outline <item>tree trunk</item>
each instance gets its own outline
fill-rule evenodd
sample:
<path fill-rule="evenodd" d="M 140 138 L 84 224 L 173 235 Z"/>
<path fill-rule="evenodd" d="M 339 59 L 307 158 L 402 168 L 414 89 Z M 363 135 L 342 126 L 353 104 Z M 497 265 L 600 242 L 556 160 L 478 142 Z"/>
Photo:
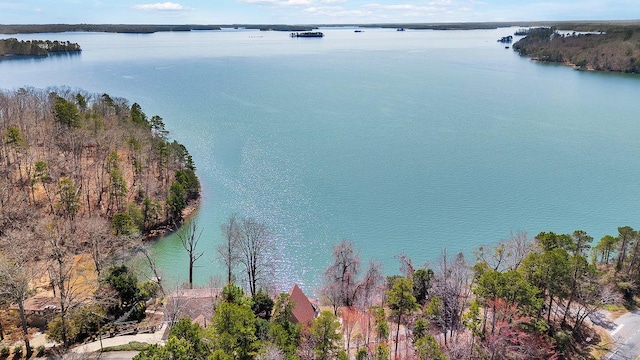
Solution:
<path fill-rule="evenodd" d="M 29 340 L 28 331 L 27 320 L 24 308 L 24 301 L 18 301 L 18 305 L 23 335 L 23 339 L 25 344 L 26 352 L 26 358 L 28 359 L 32 356 L 32 351 Z"/>
<path fill-rule="evenodd" d="M 190 256 L 189 269 L 189 288 L 192 289 L 193 289 L 193 266 L 194 268 L 193 254 L 191 253 L 188 255 Z"/>
<path fill-rule="evenodd" d="M 397 329 L 396 333 L 395 346 L 395 354 L 394 359 L 397 360 L 398 358 L 398 348 L 399 336 L 399 332 L 401 319 L 401 315 L 399 312 L 398 316 Z"/>

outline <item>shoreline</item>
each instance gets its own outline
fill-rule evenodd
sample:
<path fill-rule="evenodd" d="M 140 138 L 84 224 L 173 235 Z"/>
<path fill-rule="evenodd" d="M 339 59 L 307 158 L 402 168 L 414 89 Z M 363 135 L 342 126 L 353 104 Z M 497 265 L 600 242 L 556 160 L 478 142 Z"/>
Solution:
<path fill-rule="evenodd" d="M 183 222 L 175 228 L 172 228 L 166 225 L 161 226 L 157 228 L 150 230 L 148 234 L 141 236 L 141 241 L 146 242 L 157 241 L 158 239 L 175 232 L 179 230 L 184 224 L 192 219 L 197 213 L 200 207 L 201 203 L 201 196 L 197 199 L 190 201 L 182 212 Z"/>

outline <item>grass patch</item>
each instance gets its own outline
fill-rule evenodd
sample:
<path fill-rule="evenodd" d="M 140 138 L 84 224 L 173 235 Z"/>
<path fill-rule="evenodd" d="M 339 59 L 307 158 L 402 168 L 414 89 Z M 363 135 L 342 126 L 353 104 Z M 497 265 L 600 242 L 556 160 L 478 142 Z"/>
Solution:
<path fill-rule="evenodd" d="M 627 310 L 624 306 L 617 304 L 606 304 L 605 306 L 604 304 L 604 309 L 612 313 L 627 312 Z"/>
<path fill-rule="evenodd" d="M 103 349 L 103 352 L 116 351 L 143 351 L 150 347 L 151 345 L 147 343 L 138 342 L 136 341 L 132 341 L 127 344 L 116 346 L 107 347 Z"/>

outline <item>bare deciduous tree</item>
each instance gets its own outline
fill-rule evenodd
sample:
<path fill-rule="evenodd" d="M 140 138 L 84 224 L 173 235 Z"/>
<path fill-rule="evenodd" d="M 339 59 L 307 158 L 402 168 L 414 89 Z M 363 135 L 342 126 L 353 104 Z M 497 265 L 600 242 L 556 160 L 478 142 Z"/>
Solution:
<path fill-rule="evenodd" d="M 68 327 L 68 317 L 71 310 L 80 303 L 80 299 L 78 278 L 74 273 L 74 258 L 76 251 L 76 241 L 69 229 L 63 226 L 57 226 L 53 223 L 46 226 L 45 236 L 47 241 L 48 271 L 51 282 L 54 288 L 54 295 L 56 292 L 60 302 L 61 330 L 61 335 L 63 342 L 65 348 L 69 346 Z"/>
<path fill-rule="evenodd" d="M 232 215 L 227 222 L 220 227 L 224 236 L 224 242 L 216 247 L 217 257 L 225 264 L 227 275 L 227 284 L 231 284 L 234 280 L 234 270 L 240 260 L 239 248 L 241 235 L 241 230 L 235 215 Z"/>
<path fill-rule="evenodd" d="M 461 327 L 461 322 L 462 314 L 467 305 L 470 294 L 470 288 L 469 283 L 471 279 L 471 271 L 464 258 L 461 252 L 452 261 L 447 258 L 446 250 L 444 248 L 440 265 L 440 273 L 436 274 L 433 289 L 433 294 L 441 300 L 442 304 L 440 321 L 444 335 L 445 346 L 448 342 L 448 339 L 453 337 Z"/>
<path fill-rule="evenodd" d="M 334 308 L 334 314 L 337 314 L 337 308 L 341 306 L 351 306 L 355 305 L 357 295 L 358 283 L 357 279 L 360 269 L 360 260 L 358 255 L 354 252 L 352 243 L 346 240 L 342 240 L 340 244 L 334 246 L 333 253 L 334 262 L 324 271 L 324 280 L 325 284 L 322 290 L 323 295 L 331 302 Z"/>
<path fill-rule="evenodd" d="M 0 296 L 4 296 L 10 301 L 17 305 L 26 351 L 27 358 L 31 357 L 32 351 L 29 342 L 29 336 L 27 319 L 24 305 L 27 298 L 32 294 L 33 290 L 31 284 L 38 274 L 38 270 L 37 263 L 33 261 L 33 256 L 37 247 L 28 246 L 24 246 L 24 243 L 27 239 L 17 236 L 20 234 L 10 234 L 2 239 L 2 248 L 5 250 L 0 255 Z"/>
<path fill-rule="evenodd" d="M 157 264 L 157 260 L 156 255 L 152 253 L 150 245 L 141 242 L 137 244 L 136 251 L 142 254 L 146 261 L 152 273 L 154 278 L 150 280 L 157 282 L 159 289 L 164 297 L 166 294 L 164 288 L 160 271 Z"/>
<path fill-rule="evenodd" d="M 476 256 L 479 262 L 485 262 L 491 269 L 502 272 L 510 270 L 516 270 L 523 260 L 533 249 L 533 241 L 529 237 L 527 233 L 523 231 L 516 232 L 512 232 L 510 238 L 505 240 L 501 240 L 496 244 L 490 248 L 480 247 L 476 250 Z"/>
<path fill-rule="evenodd" d="M 92 217 L 83 222 L 78 229 L 78 234 L 84 238 L 91 248 L 91 255 L 97 275 L 100 277 L 102 271 L 105 267 L 105 262 L 112 258 L 117 247 L 116 240 L 120 239 L 113 236 L 108 224 L 104 218 Z"/>
<path fill-rule="evenodd" d="M 370 339 L 371 315 L 369 310 L 374 304 L 374 302 L 378 294 L 382 291 L 382 287 L 384 280 L 381 269 L 381 265 L 377 262 L 371 261 L 367 270 L 363 278 L 358 287 L 358 296 L 356 302 L 356 307 L 364 314 L 366 314 L 366 331 L 364 340 L 368 344 Z"/>
<path fill-rule="evenodd" d="M 240 235 L 238 245 L 240 257 L 240 261 L 246 273 L 249 290 L 251 297 L 255 295 L 261 286 L 266 286 L 274 269 L 272 258 L 274 251 L 274 246 L 272 237 L 265 225 L 252 218 L 242 218 L 240 226 Z"/>
<path fill-rule="evenodd" d="M 193 220 L 183 227 L 181 229 L 178 233 L 178 237 L 180 238 L 182 245 L 189 257 L 189 288 L 192 289 L 193 287 L 193 271 L 194 265 L 197 260 L 203 256 L 203 252 L 197 252 L 197 246 L 199 242 L 202 232 L 202 230 L 198 231 L 197 222 Z"/>

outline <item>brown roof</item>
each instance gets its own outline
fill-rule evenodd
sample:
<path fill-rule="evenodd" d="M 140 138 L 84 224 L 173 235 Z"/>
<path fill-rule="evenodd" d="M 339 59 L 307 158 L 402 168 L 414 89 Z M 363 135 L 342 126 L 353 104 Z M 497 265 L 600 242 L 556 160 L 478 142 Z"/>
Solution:
<path fill-rule="evenodd" d="M 60 307 L 60 302 L 58 298 L 53 297 L 39 296 L 34 296 L 36 297 L 29 298 L 24 301 L 24 307 L 25 311 L 29 312 L 33 312 L 49 310 L 56 310 Z"/>
<path fill-rule="evenodd" d="M 200 288 L 198 289 L 182 289 L 174 291 L 169 297 L 166 305 L 165 314 L 169 321 L 176 321 L 182 318 L 188 318 L 204 327 L 210 323 L 214 312 L 216 302 L 221 294 L 221 290 L 216 288 Z"/>
<path fill-rule="evenodd" d="M 298 286 L 296 283 L 289 293 L 290 299 L 295 305 L 292 311 L 292 317 L 291 321 L 294 323 L 306 324 L 310 322 L 314 319 L 316 314 L 316 310 L 311 303 L 307 297 Z"/>

